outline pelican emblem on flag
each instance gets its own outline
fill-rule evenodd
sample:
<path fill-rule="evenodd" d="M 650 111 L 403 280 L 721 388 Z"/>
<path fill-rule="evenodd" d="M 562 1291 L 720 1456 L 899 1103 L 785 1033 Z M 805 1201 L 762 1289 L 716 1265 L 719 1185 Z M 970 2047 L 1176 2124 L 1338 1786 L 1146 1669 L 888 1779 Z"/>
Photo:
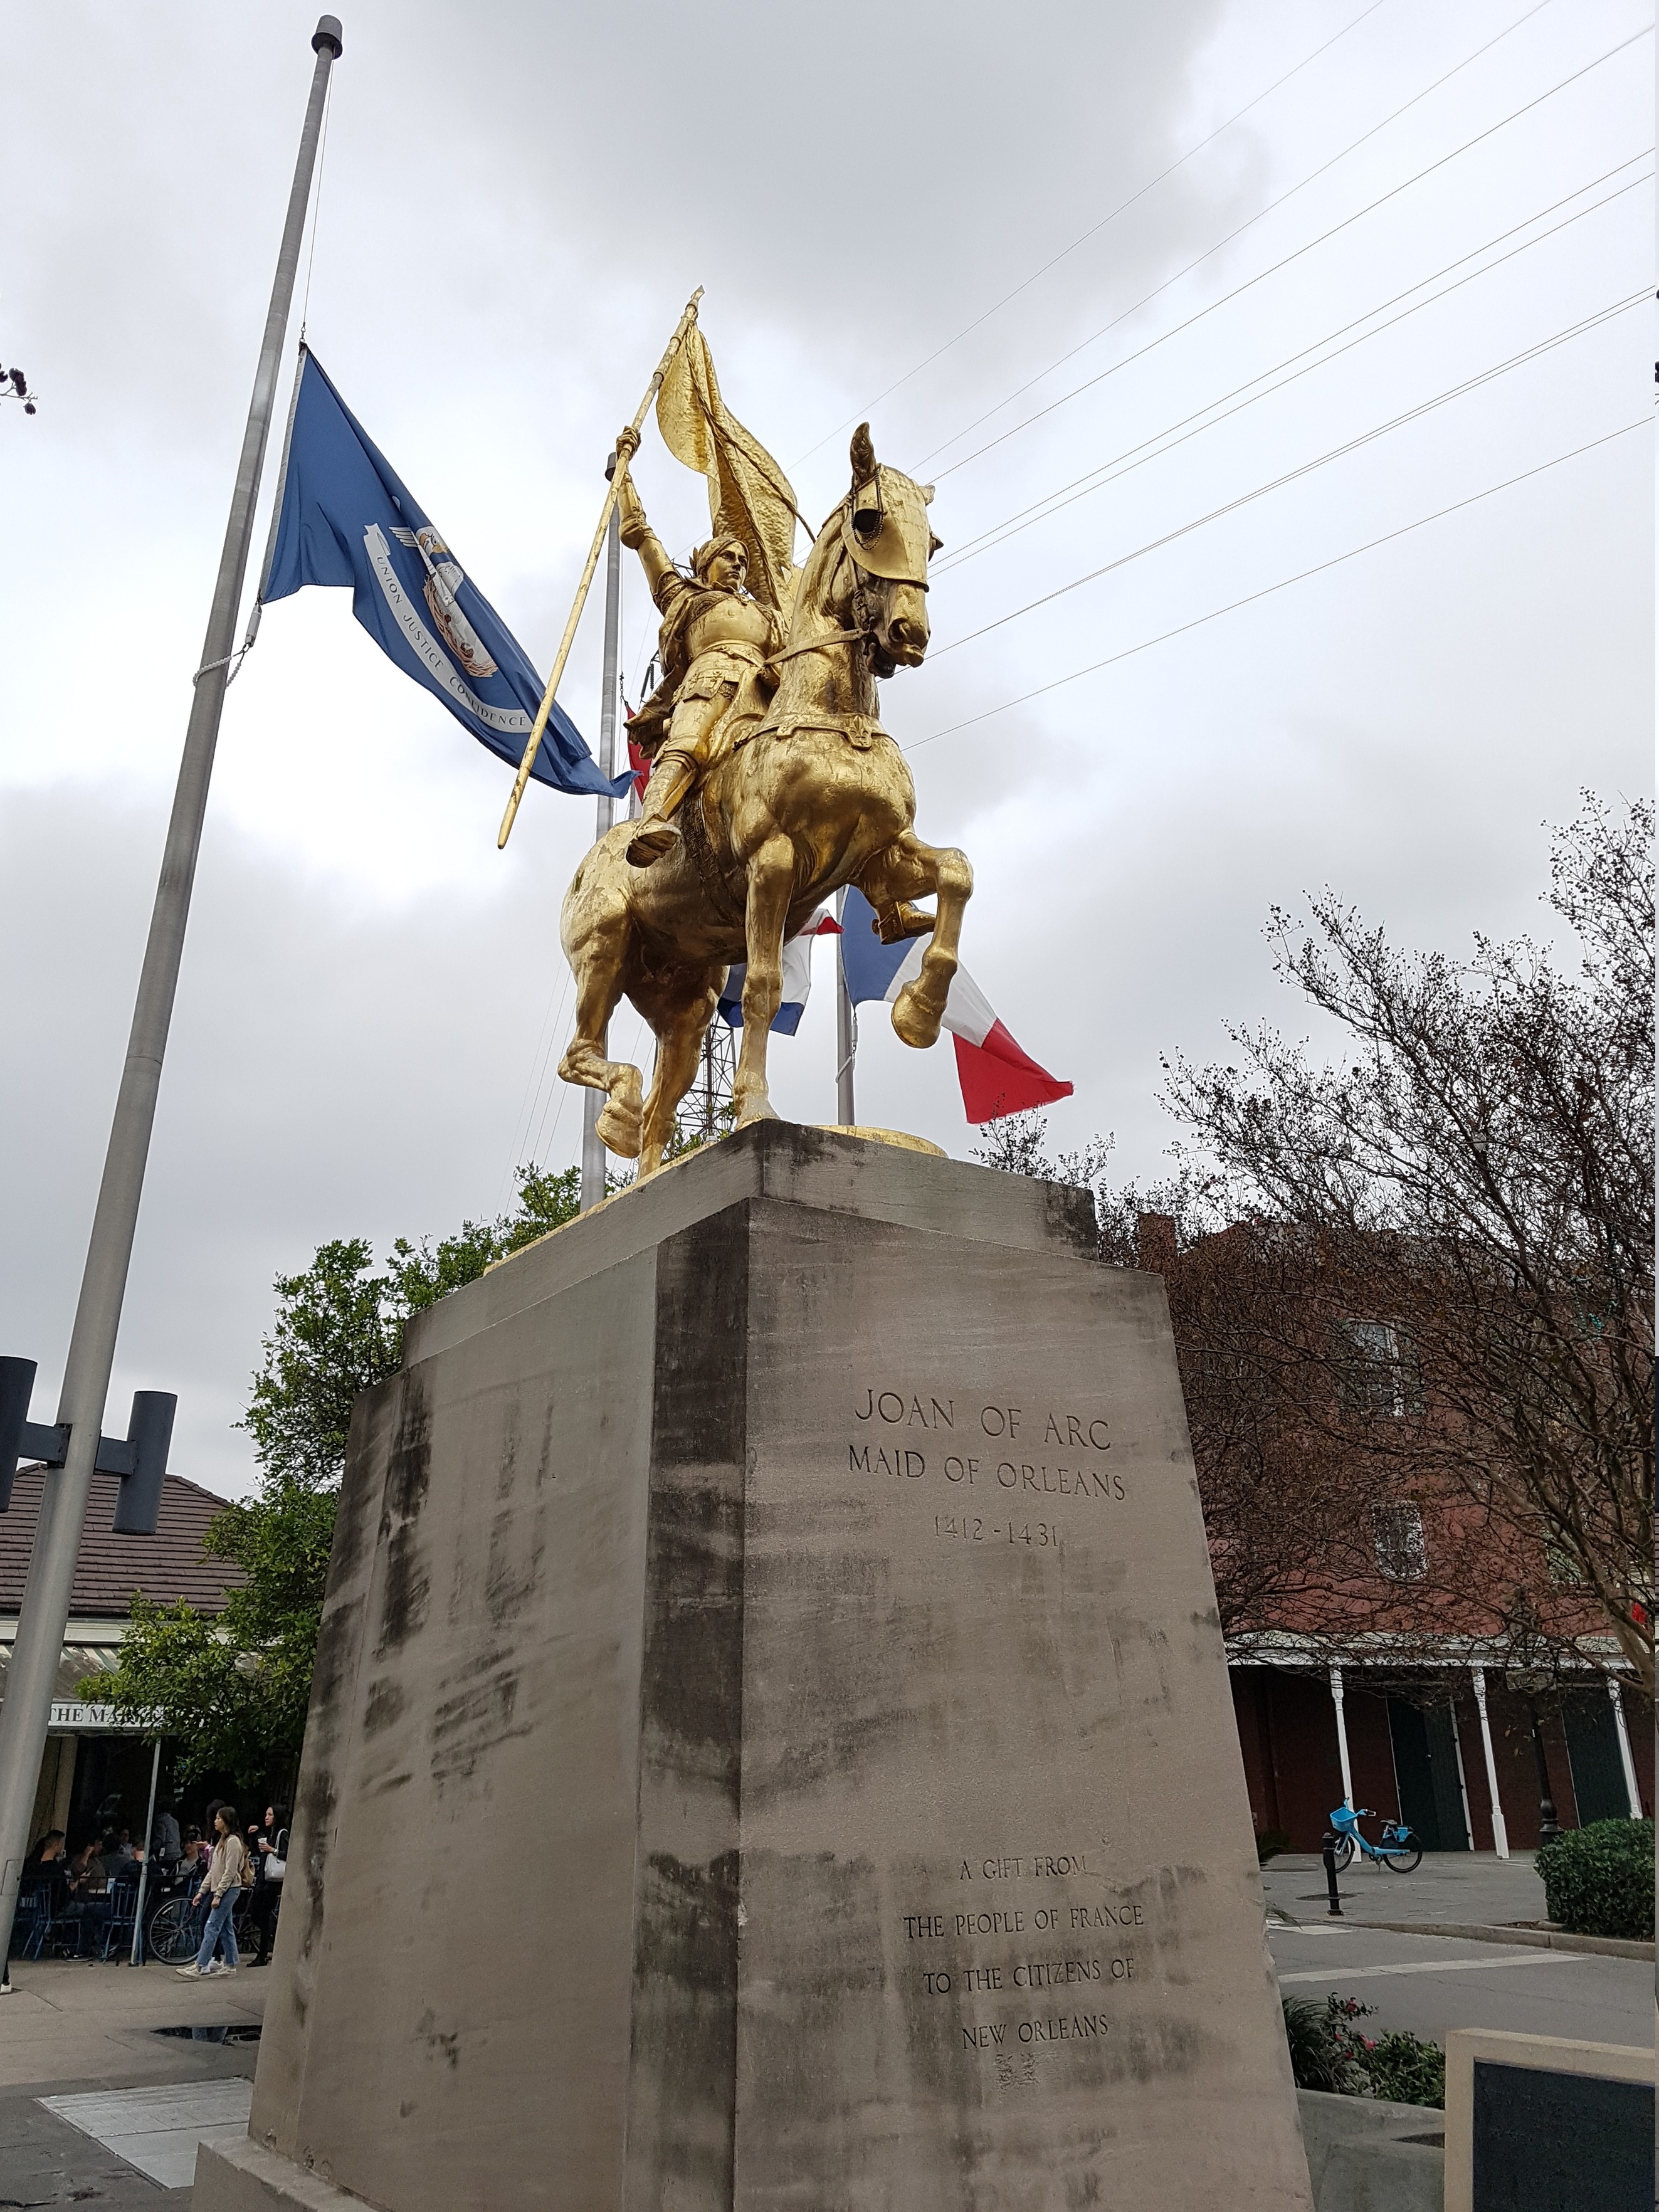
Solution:
<path fill-rule="evenodd" d="M 440 534 L 428 524 L 416 530 L 394 526 L 391 532 L 399 542 L 420 553 L 428 573 L 422 593 L 435 626 L 467 676 L 480 681 L 497 672 L 497 665 L 460 608 L 456 593 L 465 575 Z"/>

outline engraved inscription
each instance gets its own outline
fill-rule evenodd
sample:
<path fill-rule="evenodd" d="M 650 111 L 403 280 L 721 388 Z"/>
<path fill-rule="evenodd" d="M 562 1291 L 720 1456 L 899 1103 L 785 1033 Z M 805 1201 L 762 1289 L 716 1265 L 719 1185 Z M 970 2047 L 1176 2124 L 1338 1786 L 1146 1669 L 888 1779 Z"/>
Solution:
<path fill-rule="evenodd" d="M 994 1523 L 980 1516 L 933 1516 L 933 1534 L 937 1539 L 976 1543 L 1005 1540 L 1011 1544 L 1019 1543 L 1042 1549 L 1060 1547 L 1061 1540 L 1058 1524 L 1039 1522 L 1017 1522 L 1011 1518 L 1006 1523 Z"/>
<path fill-rule="evenodd" d="M 957 2022 L 962 2049 L 996 2055 L 999 2087 L 1036 2087 L 1034 2050 L 1038 2046 L 1098 2040 L 1110 2031 L 1110 2014 L 1098 2008 L 1109 1990 L 1128 1989 L 1138 1978 L 1134 1948 L 1067 1947 L 1065 1936 L 1102 1929 L 1126 1931 L 1146 1924 L 1142 1904 L 1121 1894 L 1090 1903 L 1045 1902 L 1002 1888 L 997 1903 L 950 1911 L 925 1906 L 900 1916 L 906 1945 L 926 1947 L 912 1972 L 920 1996 L 962 2006 Z M 1108 1870 L 1088 1852 L 1042 1850 L 959 1859 L 958 1881 L 1015 1885 L 1105 1881 Z M 985 2000 L 1046 1999 L 1046 2008 L 975 2018 Z M 1055 1938 L 1052 1950 L 1031 1939 Z"/>
<path fill-rule="evenodd" d="M 1010 1402 L 961 1402 L 957 1396 L 909 1387 L 881 1389 L 872 1382 L 854 1396 L 852 1411 L 854 1432 L 848 1443 L 848 1473 L 892 1481 L 943 1481 L 956 1492 L 990 1503 L 1005 1497 L 1009 1504 L 1061 1497 L 1117 1503 L 1127 1495 L 1123 1475 L 1101 1461 L 1113 1447 L 1108 1419 L 1053 1408 L 1030 1409 Z M 1018 1524 L 1015 1534 L 1006 1522 L 975 1518 L 947 1525 L 937 1516 L 933 1533 L 939 1540 L 1002 1541 L 1057 1548 L 1058 1531 L 1052 1523 Z M 962 1430 L 996 1440 L 1010 1455 L 969 1449 L 922 1444 L 921 1435 L 952 1441 Z M 1012 1449 L 1023 1442 L 1024 1450 L 1037 1450 L 1042 1456 L 1015 1458 Z"/>

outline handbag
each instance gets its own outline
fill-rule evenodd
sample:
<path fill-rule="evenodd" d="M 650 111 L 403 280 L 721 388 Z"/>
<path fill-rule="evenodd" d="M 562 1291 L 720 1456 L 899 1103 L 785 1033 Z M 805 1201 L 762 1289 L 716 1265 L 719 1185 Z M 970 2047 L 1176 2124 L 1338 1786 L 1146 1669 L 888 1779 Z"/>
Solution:
<path fill-rule="evenodd" d="M 285 1875 L 288 1832 L 283 1829 L 274 1838 L 272 1848 L 264 1855 L 263 1863 L 264 1881 L 270 1885 L 280 1886 Z"/>

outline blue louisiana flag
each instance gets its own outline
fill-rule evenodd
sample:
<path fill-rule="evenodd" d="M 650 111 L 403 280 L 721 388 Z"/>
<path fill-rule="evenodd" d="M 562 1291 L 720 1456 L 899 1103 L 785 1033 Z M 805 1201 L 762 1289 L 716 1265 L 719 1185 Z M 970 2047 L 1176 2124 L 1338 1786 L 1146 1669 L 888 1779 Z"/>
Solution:
<path fill-rule="evenodd" d="M 261 602 L 273 602 L 309 585 L 352 588 L 354 613 L 394 663 L 441 700 L 479 742 L 516 769 L 529 736 L 544 687 L 527 657 L 356 421 L 313 355 L 304 351 L 287 453 L 279 521 Z M 554 703 L 532 771 L 534 779 L 568 793 L 624 794 L 631 775 L 606 780 L 572 720 Z"/>

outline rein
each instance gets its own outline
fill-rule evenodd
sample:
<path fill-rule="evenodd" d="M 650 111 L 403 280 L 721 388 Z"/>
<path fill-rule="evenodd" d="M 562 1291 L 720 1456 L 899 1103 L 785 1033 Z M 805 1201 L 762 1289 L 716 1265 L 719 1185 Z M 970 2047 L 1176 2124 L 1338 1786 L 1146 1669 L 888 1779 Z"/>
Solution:
<path fill-rule="evenodd" d="M 775 667 L 789 659 L 842 642 L 869 644 L 872 641 L 872 633 L 865 629 L 836 631 L 806 643 L 784 648 L 769 657 L 768 665 Z"/>
<path fill-rule="evenodd" d="M 866 596 L 864 572 L 854 561 L 853 607 L 858 627 L 840 630 L 799 645 L 789 646 L 768 657 L 768 665 L 775 668 L 790 659 L 842 643 L 859 644 L 872 651 L 875 648 L 874 617 Z"/>

